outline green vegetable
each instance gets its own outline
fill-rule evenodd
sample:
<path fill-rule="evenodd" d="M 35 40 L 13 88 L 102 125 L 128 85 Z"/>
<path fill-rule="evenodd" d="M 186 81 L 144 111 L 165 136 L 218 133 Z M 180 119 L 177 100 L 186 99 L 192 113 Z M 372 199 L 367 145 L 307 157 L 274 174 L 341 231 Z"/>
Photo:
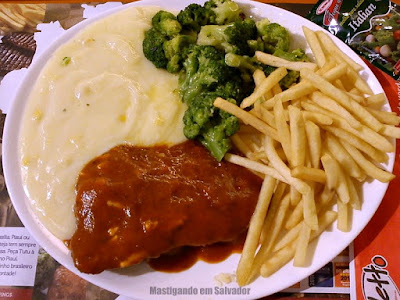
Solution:
<path fill-rule="evenodd" d="M 229 0 L 208 0 L 204 5 L 205 9 L 207 9 L 210 15 L 209 24 L 213 24 L 220 25 L 231 23 L 241 19 L 242 12 L 238 4 L 233 1 Z"/>
<path fill-rule="evenodd" d="M 62 63 L 64 66 L 68 65 L 71 61 L 71 57 L 64 57 L 62 61 Z"/>
<path fill-rule="evenodd" d="M 158 68 L 163 68 L 172 73 L 179 73 L 179 93 L 183 102 L 187 104 L 188 108 L 184 115 L 184 133 L 187 138 L 199 140 L 212 154 L 217 160 L 221 160 L 231 147 L 230 137 L 239 129 L 239 122 L 236 117 L 214 107 L 213 103 L 218 96 L 236 104 L 240 104 L 242 100 L 253 92 L 255 87 L 253 74 L 256 69 L 262 69 L 267 76 L 277 68 L 262 64 L 254 56 L 255 51 L 264 51 L 289 60 L 298 61 L 308 60 L 301 48 L 289 52 L 289 33 L 285 28 L 275 23 L 270 23 L 267 19 L 256 22 L 244 16 L 238 4 L 230 0 L 209 0 L 203 6 L 196 4 L 191 4 L 181 11 L 176 18 L 173 14 L 163 11 L 158 12 L 152 19 L 153 28 L 146 32 L 143 44 L 143 51 L 146 57 Z M 287 88 L 299 79 L 299 72 L 289 71 L 287 76 L 280 81 L 282 88 Z"/>
<path fill-rule="evenodd" d="M 152 19 L 152 24 L 155 29 L 162 34 L 168 36 L 168 37 L 172 37 L 178 34 L 179 34 L 182 29 L 182 27 L 175 16 L 171 13 L 166 11 L 161 10 L 154 15 Z"/>
<path fill-rule="evenodd" d="M 168 41 L 166 36 L 162 34 L 154 28 L 152 28 L 146 32 L 145 35 L 142 46 L 143 46 L 143 52 L 146 58 L 154 64 L 158 68 L 166 68 L 168 64 L 168 60 L 165 55 L 164 48 L 164 42 Z"/>
<path fill-rule="evenodd" d="M 204 93 L 194 98 L 184 116 L 184 133 L 187 138 L 192 139 L 198 138 L 200 141 L 211 153 L 218 161 L 222 160 L 225 154 L 231 147 L 231 143 L 229 137 L 236 133 L 239 128 L 239 122 L 237 118 L 229 114 L 214 107 L 213 102 L 219 96 L 219 92 L 210 92 L 208 93 Z M 230 99 L 228 100 L 236 104 L 235 99 Z"/>
<path fill-rule="evenodd" d="M 260 69 L 267 75 L 273 72 L 276 68 L 271 66 L 265 65 L 256 60 L 254 57 L 242 56 L 231 53 L 227 53 L 225 56 L 225 61 L 228 66 L 235 67 L 239 69 L 242 73 L 242 78 L 249 78 L 253 74 L 256 69 Z M 282 50 L 278 49 L 273 54 L 273 55 L 292 61 L 307 61 L 309 60 L 305 53 L 303 49 L 296 49 L 291 52 L 286 52 Z M 280 81 L 280 85 L 282 89 L 286 89 L 298 81 L 300 73 L 296 71 L 289 70 L 287 75 Z"/>
<path fill-rule="evenodd" d="M 223 118 L 217 118 L 217 122 L 213 123 L 213 122 L 208 123 L 200 140 L 200 141 L 206 148 L 210 150 L 211 154 L 220 162 L 223 158 L 225 153 L 231 149 L 231 142 L 229 137 L 239 130 L 239 122 L 237 118 L 231 115 L 229 117 Z"/>
<path fill-rule="evenodd" d="M 258 68 L 259 68 L 259 63 L 256 58 L 247 56 L 243 56 L 232 53 L 227 53 L 225 56 L 225 62 L 228 66 L 238 68 L 242 70 L 247 70 L 252 73 Z"/>
<path fill-rule="evenodd" d="M 289 50 L 290 42 L 290 36 L 288 31 L 282 26 L 276 23 L 271 23 L 267 20 L 263 20 L 256 23 L 258 33 L 261 38 L 259 47 L 262 46 L 265 48 L 263 50 L 259 49 L 259 50 L 273 54 L 277 49 L 287 52 Z M 261 39 L 263 42 L 263 44 L 261 44 Z"/>
<path fill-rule="evenodd" d="M 223 50 L 227 53 L 230 52 L 243 55 L 254 55 L 254 50 L 249 45 L 247 40 L 257 38 L 257 30 L 254 20 L 249 19 L 235 21 L 234 23 L 226 25 L 207 25 L 202 27 L 198 36 L 197 44 L 202 45 L 209 45 L 217 47 L 219 49 Z"/>
<path fill-rule="evenodd" d="M 172 39 L 163 43 L 163 48 L 165 56 L 168 61 L 166 69 L 171 73 L 175 73 L 181 70 L 183 62 L 186 58 L 189 50 L 189 45 L 196 43 L 196 35 L 177 35 Z"/>
<path fill-rule="evenodd" d="M 188 109 L 185 113 L 184 118 L 184 133 L 187 138 L 192 139 L 199 139 L 217 160 L 221 160 L 226 152 L 231 148 L 229 137 L 235 133 L 239 128 L 239 123 L 237 118 L 214 107 L 213 102 L 218 97 L 222 97 L 236 104 L 249 94 L 254 88 L 253 82 L 248 83 L 244 82 L 238 69 L 229 67 L 225 63 L 225 56 L 223 52 L 211 46 L 196 45 L 198 46 L 192 46 L 187 59 L 184 63 L 184 68 L 180 75 L 180 90 L 183 101 L 188 104 Z"/>
<path fill-rule="evenodd" d="M 183 64 L 184 68 L 181 73 L 179 82 L 180 84 L 180 92 L 183 101 L 189 105 L 193 99 L 195 97 L 204 92 L 215 90 L 218 85 L 222 85 L 229 80 L 232 74 L 233 70 L 226 65 L 224 61 L 224 53 L 211 46 L 192 46 L 190 50 L 187 58 Z"/>
<path fill-rule="evenodd" d="M 198 4 L 191 4 L 178 13 L 177 19 L 184 29 L 191 31 L 200 32 L 201 27 L 209 23 L 211 11 Z"/>

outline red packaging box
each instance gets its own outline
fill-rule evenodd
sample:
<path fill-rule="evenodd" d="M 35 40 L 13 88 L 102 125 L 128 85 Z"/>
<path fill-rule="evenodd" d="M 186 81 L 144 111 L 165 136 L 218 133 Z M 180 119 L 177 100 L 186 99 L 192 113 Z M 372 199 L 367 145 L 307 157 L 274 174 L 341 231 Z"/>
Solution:
<path fill-rule="evenodd" d="M 380 299 L 395 300 L 400 299 L 400 292 L 398 287 L 400 286 L 400 140 L 397 140 L 395 161 L 393 173 L 397 176 L 394 180 L 390 182 L 388 189 L 380 206 L 370 222 L 357 238 L 354 242 L 355 292 L 352 298 L 369 300 Z M 385 91 L 391 107 L 393 111 L 400 115 L 399 109 L 400 101 L 400 82 L 394 80 L 388 75 L 376 68 L 370 65 L 371 69 L 377 77 Z"/>

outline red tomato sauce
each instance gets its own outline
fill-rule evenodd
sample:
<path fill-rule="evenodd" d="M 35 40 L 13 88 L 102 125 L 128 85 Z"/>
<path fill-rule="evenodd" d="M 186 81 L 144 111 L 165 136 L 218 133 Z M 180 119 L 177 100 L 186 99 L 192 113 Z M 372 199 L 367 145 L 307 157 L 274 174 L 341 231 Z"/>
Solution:
<path fill-rule="evenodd" d="M 201 246 L 232 241 L 246 231 L 257 201 L 262 181 L 259 177 L 242 167 L 223 161 L 217 162 L 202 145 L 193 141 L 188 141 L 171 147 L 163 145 L 152 147 L 140 147 L 129 145 L 119 145 L 89 162 L 82 170 L 77 181 L 76 194 L 75 214 L 77 221 L 77 229 L 70 241 L 70 247 L 75 265 L 80 271 L 88 273 L 99 273 L 107 269 L 125 267 L 142 262 L 150 258 L 156 258 L 163 254 L 184 246 Z M 209 261 L 217 261 L 232 251 L 223 250 L 225 246 L 217 245 L 200 249 L 196 257 Z"/>

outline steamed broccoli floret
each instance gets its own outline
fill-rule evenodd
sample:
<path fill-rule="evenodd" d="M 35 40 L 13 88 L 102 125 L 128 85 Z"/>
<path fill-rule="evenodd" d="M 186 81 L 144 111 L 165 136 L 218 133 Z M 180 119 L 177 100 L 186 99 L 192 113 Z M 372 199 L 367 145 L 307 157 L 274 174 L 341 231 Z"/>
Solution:
<path fill-rule="evenodd" d="M 174 35 L 179 34 L 182 29 L 182 27 L 175 16 L 171 13 L 166 11 L 161 10 L 155 14 L 152 19 L 152 23 L 153 27 L 154 28 L 162 34 L 167 35 L 165 36 L 171 37 L 176 36 Z"/>
<path fill-rule="evenodd" d="M 164 52 L 167 59 L 168 60 L 167 69 L 170 73 L 175 73 L 181 70 L 183 62 L 186 58 L 189 50 L 189 46 L 196 42 L 196 35 L 177 35 L 173 39 L 164 42 L 163 47 Z"/>
<path fill-rule="evenodd" d="M 187 138 L 191 139 L 195 139 L 201 132 L 203 128 L 214 114 L 216 109 L 213 105 L 214 100 L 219 96 L 218 93 L 212 92 L 208 92 L 210 93 L 205 93 L 195 96 L 184 115 L 183 122 L 184 120 L 184 134 Z"/>
<path fill-rule="evenodd" d="M 204 45 L 213 46 L 217 48 L 226 52 L 232 52 L 233 48 L 228 42 L 228 38 L 225 33 L 225 31 L 229 25 L 207 25 L 202 27 L 198 35 L 197 44 L 200 45 Z"/>
<path fill-rule="evenodd" d="M 233 70 L 226 65 L 224 61 L 224 53 L 211 46 L 192 46 L 189 51 L 188 57 L 183 64 L 184 68 L 180 75 L 180 93 L 184 102 L 190 105 L 191 101 L 198 95 L 204 91 L 213 91 L 218 85 L 223 84 L 229 80 Z"/>
<path fill-rule="evenodd" d="M 214 107 L 213 103 L 217 97 L 222 97 L 234 103 L 238 103 L 252 92 L 254 88 L 254 82 L 243 82 L 239 69 L 230 67 L 225 64 L 225 54 L 212 46 L 198 46 L 191 46 L 188 57 L 183 64 L 184 66 L 180 75 L 180 91 L 183 101 L 189 106 L 184 116 L 184 133 L 187 138 L 192 139 L 198 139 L 212 154 L 217 160 L 221 160 L 225 154 L 231 147 L 229 136 L 233 135 L 239 128 L 239 123 L 236 117 L 229 114 Z"/>
<path fill-rule="evenodd" d="M 239 69 L 242 73 L 242 78 L 250 78 L 256 69 L 261 69 L 267 76 L 273 72 L 276 68 L 271 66 L 260 63 L 255 57 L 242 56 L 231 53 L 227 53 L 225 56 L 225 61 L 228 66 L 234 67 Z M 292 61 L 309 61 L 309 60 L 303 49 L 294 49 L 292 52 L 286 52 L 279 49 L 275 51 L 273 55 Z M 289 70 L 287 75 L 280 81 L 280 86 L 284 89 L 289 88 L 292 84 L 297 82 L 299 77 L 299 72 L 291 70 Z"/>
<path fill-rule="evenodd" d="M 259 69 L 263 70 L 264 65 L 259 62 L 255 57 L 243 56 L 232 53 L 227 53 L 225 56 L 225 62 L 228 66 L 236 68 L 241 71 L 241 76 L 243 80 L 244 83 L 251 84 L 251 88 L 253 88 L 254 90 L 253 73 L 257 70 L 255 69 Z"/>
<path fill-rule="evenodd" d="M 266 19 L 256 23 L 258 34 L 262 38 L 264 49 L 257 49 L 263 51 L 270 53 L 274 53 L 278 49 L 285 51 L 289 51 L 290 41 L 290 36 L 288 31 L 282 26 L 276 23 L 271 23 Z"/>
<path fill-rule="evenodd" d="M 204 8 L 210 11 L 210 19 L 209 23 L 214 24 L 221 25 L 231 23 L 237 20 L 240 20 L 242 12 L 238 4 L 233 1 L 229 0 L 209 0 L 204 4 Z"/>
<path fill-rule="evenodd" d="M 200 31 L 201 26 L 203 26 L 209 23 L 210 15 L 210 10 L 203 7 L 203 6 L 196 4 L 191 4 L 179 12 L 177 19 L 184 29 L 192 30 L 198 32 Z"/>
<path fill-rule="evenodd" d="M 238 54 L 245 55 L 253 55 L 254 51 L 249 47 L 248 40 L 256 39 L 257 35 L 257 29 L 254 20 L 250 19 L 246 19 L 242 21 L 236 21 L 230 26 L 225 30 L 225 35 L 226 34 L 228 38 L 228 42 L 236 47 L 233 52 Z"/>
<path fill-rule="evenodd" d="M 291 51 L 292 52 L 287 52 L 280 49 L 278 49 L 272 54 L 275 56 L 291 61 L 300 61 L 304 62 L 309 61 L 309 59 L 305 53 L 304 49 L 298 48 Z"/>
<path fill-rule="evenodd" d="M 146 32 L 145 35 L 142 46 L 143 46 L 143 52 L 146 58 L 152 62 L 157 68 L 167 68 L 168 60 L 165 55 L 164 50 L 164 44 L 167 40 L 166 36 L 162 34 L 154 28 L 152 28 Z"/>
<path fill-rule="evenodd" d="M 239 105 L 242 100 L 248 96 L 254 91 L 255 86 L 253 80 L 248 81 L 243 78 L 241 73 L 237 68 L 230 76 L 230 80 L 225 83 L 225 84 L 217 86 L 215 90 L 219 96 L 225 99 L 232 98 L 236 100 Z"/>
<path fill-rule="evenodd" d="M 251 55 L 255 53 L 250 47 L 247 41 L 256 38 L 257 34 L 256 26 L 254 21 L 250 19 L 245 20 L 240 20 L 228 25 L 207 25 L 202 27 L 199 33 L 197 43 L 200 45 L 209 45 L 214 46 L 220 49 L 225 51 L 226 53 L 231 52 L 243 55 Z"/>
<path fill-rule="evenodd" d="M 195 97 L 184 116 L 184 133 L 187 138 L 192 139 L 198 138 L 202 143 L 212 154 L 216 159 L 220 161 L 231 147 L 229 137 L 238 131 L 239 127 L 239 121 L 235 116 L 220 110 L 213 106 L 213 103 L 216 98 L 221 95 L 217 92 L 208 92 Z M 229 99 L 230 102 L 236 103 L 234 99 Z"/>
<path fill-rule="evenodd" d="M 297 48 L 299 49 L 296 49 L 291 52 L 286 52 L 280 49 L 276 50 L 273 55 L 292 61 L 309 61 L 309 60 L 303 49 Z M 299 71 L 289 70 L 287 75 L 280 81 L 280 85 L 282 89 L 286 89 L 298 81 L 300 75 Z"/>
<path fill-rule="evenodd" d="M 229 137 L 238 131 L 239 127 L 239 121 L 235 116 L 231 115 L 225 118 L 221 118 L 218 123 L 214 125 L 211 121 L 204 131 L 204 132 L 200 138 L 200 142 L 205 146 L 218 161 L 222 160 L 226 152 L 231 149 L 231 142 Z"/>
<path fill-rule="evenodd" d="M 227 53 L 225 56 L 225 61 L 228 66 L 234 67 L 236 68 L 249 70 L 252 74 L 258 67 L 258 62 L 256 58 L 247 56 L 243 56 L 232 53 Z"/>

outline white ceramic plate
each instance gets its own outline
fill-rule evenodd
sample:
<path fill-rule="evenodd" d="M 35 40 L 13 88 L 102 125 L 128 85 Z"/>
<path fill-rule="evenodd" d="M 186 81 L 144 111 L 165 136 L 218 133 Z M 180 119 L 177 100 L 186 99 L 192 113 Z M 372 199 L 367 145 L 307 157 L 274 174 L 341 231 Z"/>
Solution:
<path fill-rule="evenodd" d="M 169 288 L 197 288 L 197 294 L 180 296 L 166 295 L 161 298 L 186 299 L 192 297 L 211 299 L 209 298 L 252 299 L 268 295 L 289 287 L 321 268 L 345 249 L 367 224 L 377 209 L 387 189 L 387 184 L 374 181 L 365 184 L 363 188 L 364 200 L 362 211 L 354 211 L 352 230 L 347 233 L 339 232 L 334 225 L 310 246 L 310 257 L 309 266 L 302 268 L 293 267 L 291 262 L 268 278 L 260 278 L 248 286 L 250 294 L 231 296 L 218 295 L 214 289 L 215 285 L 214 276 L 222 272 L 231 273 L 235 271 L 240 255 L 231 255 L 226 261 L 216 264 L 208 264 L 200 261 L 188 270 L 178 273 L 164 273 L 154 271 L 145 264 L 115 271 L 106 271 L 98 275 L 81 274 L 74 266 L 68 250 L 63 243 L 47 231 L 30 209 L 29 200 L 26 195 L 23 188 L 18 157 L 18 140 L 24 108 L 32 86 L 51 53 L 88 24 L 117 11 L 123 9 L 129 5 L 108 11 L 97 17 L 85 21 L 70 29 L 48 48 L 29 69 L 6 120 L 3 149 L 4 169 L 8 190 L 16 210 L 22 221 L 37 241 L 59 262 L 88 281 L 116 293 L 137 299 L 152 299 L 160 297 L 150 294 L 150 287 Z M 306 47 L 301 27 L 305 25 L 314 30 L 321 30 L 318 26 L 299 16 L 276 7 L 255 2 L 243 1 L 239 1 L 252 16 L 265 17 L 288 28 L 294 38 L 294 47 Z M 334 38 L 337 45 L 358 63 L 365 67 L 362 76 L 366 79 L 374 92 L 379 93 L 383 91 L 379 83 L 373 74 L 358 56 L 339 40 Z M 180 10 L 192 1 L 172 0 L 167 1 L 157 0 L 145 0 L 130 4 L 129 6 L 158 5 L 168 9 Z M 200 288 L 211 288 L 212 293 L 207 295 L 200 295 Z M 389 163 L 385 167 L 389 170 L 393 169 L 394 155 L 390 155 Z M 238 287 L 236 283 L 231 283 L 226 287 Z"/>

